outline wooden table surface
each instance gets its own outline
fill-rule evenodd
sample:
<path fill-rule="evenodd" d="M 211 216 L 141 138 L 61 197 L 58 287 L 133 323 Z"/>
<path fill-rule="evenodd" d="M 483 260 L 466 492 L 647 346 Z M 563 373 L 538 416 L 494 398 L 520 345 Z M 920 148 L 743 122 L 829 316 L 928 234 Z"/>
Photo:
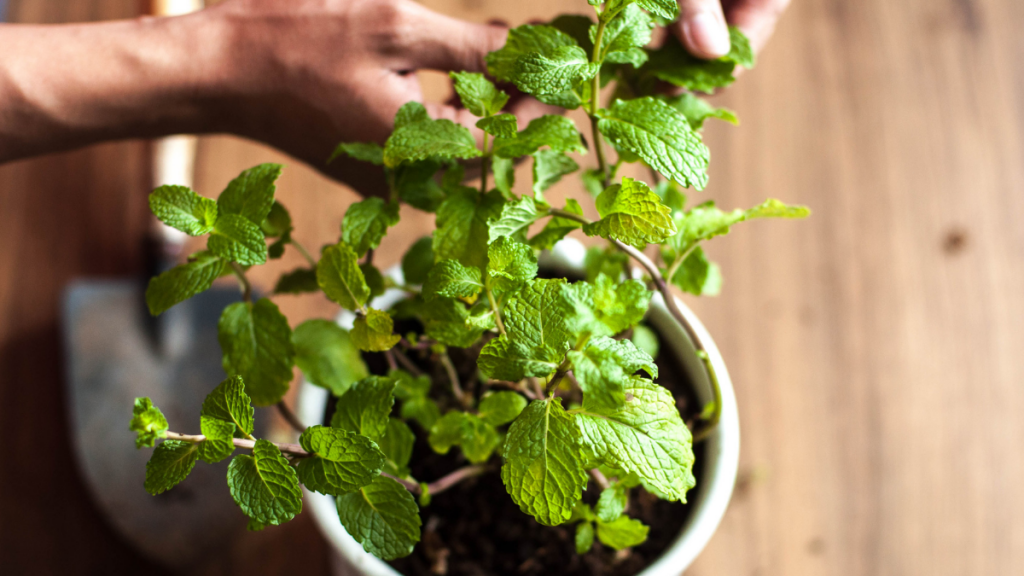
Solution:
<path fill-rule="evenodd" d="M 713 333 L 730 368 L 738 396 L 743 433 L 740 482 L 723 524 L 689 575 L 730 575 L 1007 575 L 1024 573 L 1024 255 L 1024 4 L 1018 0 L 795 0 L 757 69 L 716 100 L 740 112 L 742 127 L 713 124 L 706 133 L 713 156 L 710 188 L 702 195 L 726 207 L 749 206 L 771 196 L 813 206 L 809 221 L 746 224 L 708 249 L 722 265 L 726 281 L 722 297 L 689 302 Z M 159 573 L 108 529 L 74 471 L 65 424 L 58 304 L 64 284 L 77 276 L 124 276 L 138 271 L 149 173 L 145 143 L 114 144 L 0 167 L 0 433 L 6 453 L 0 472 L 0 572 L 6 574 Z M 287 526 L 244 537 L 195 574 L 326 574 L 327 550 L 307 514 Z M 279 196 L 296 216 L 299 240 L 315 245 L 336 238 L 343 210 L 356 196 L 288 158 Z M 201 143 L 197 189 L 212 196 L 241 169 L 281 155 L 232 138 L 215 137 Z M 582 0 L 434 0 L 427 5 L 477 22 L 500 16 L 514 24 L 581 8 Z M 21 21 L 70 21 L 130 16 L 137 5 L 126 0 L 11 0 L 11 17 Z M 379 253 L 386 265 L 430 226 L 430 217 L 410 215 Z M 292 322 L 334 309 L 313 297 L 281 299 Z M 298 262 L 286 259 L 259 274 L 262 285 Z M 424 81 L 438 98 L 446 91 L 436 75 Z"/>

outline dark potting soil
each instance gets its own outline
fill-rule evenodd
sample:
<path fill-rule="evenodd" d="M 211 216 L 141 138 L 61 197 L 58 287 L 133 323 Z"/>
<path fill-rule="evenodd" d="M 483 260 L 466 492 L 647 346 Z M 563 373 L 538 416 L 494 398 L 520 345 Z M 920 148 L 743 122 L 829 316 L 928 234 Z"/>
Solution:
<path fill-rule="evenodd" d="M 389 563 L 404 576 L 634 576 L 657 559 L 678 535 L 690 512 L 690 505 L 660 500 L 638 487 L 631 491 L 627 513 L 650 527 L 647 541 L 639 546 L 618 552 L 602 545 L 597 539 L 589 553 L 577 555 L 574 542 L 576 525 L 543 526 L 521 511 L 508 494 L 500 478 L 501 457 L 494 456 L 491 461 L 494 471 L 466 481 L 432 498 L 430 505 L 420 509 L 423 526 L 422 539 L 410 556 Z M 431 481 L 467 464 L 457 448 L 444 455 L 435 454 L 426 441 L 427 432 L 410 422 L 417 436 L 410 465 L 412 474 L 417 479 Z M 684 421 L 691 424 L 699 412 L 699 405 L 681 365 L 663 347 L 656 360 L 660 374 L 658 383 L 673 392 Z M 470 382 L 476 350 L 467 352 L 451 349 L 451 355 L 464 383 Z M 434 378 L 435 392 L 446 389 L 447 381 L 443 371 L 424 356 L 411 358 Z M 699 484 L 688 496 L 691 502 L 699 489 L 704 457 L 703 444 L 697 444 L 694 472 Z M 382 354 L 366 354 L 367 363 L 372 373 L 383 374 L 388 370 Z M 583 500 L 594 505 L 601 489 L 591 482 L 584 493 Z M 328 418 L 334 409 L 333 398 L 328 409 Z M 442 413 L 455 406 L 442 406 Z M 398 325 L 400 330 L 415 329 Z"/>

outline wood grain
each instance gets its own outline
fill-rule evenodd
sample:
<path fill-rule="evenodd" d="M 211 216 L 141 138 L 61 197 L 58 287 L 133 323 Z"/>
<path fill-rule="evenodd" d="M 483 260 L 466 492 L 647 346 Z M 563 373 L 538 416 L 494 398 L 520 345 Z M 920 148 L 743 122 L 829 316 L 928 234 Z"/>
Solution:
<path fill-rule="evenodd" d="M 711 186 L 696 199 L 713 198 L 725 207 L 748 206 L 770 197 L 809 204 L 816 212 L 809 221 L 746 224 L 708 249 L 726 274 L 723 296 L 690 302 L 716 338 L 737 386 L 743 432 L 740 483 L 722 526 L 689 575 L 908 575 L 1024 574 L 1024 351 L 1024 66 L 1024 4 L 1016 0 L 801 0 L 793 4 L 756 69 L 715 100 L 738 111 L 743 126 L 710 125 L 706 135 L 713 154 Z M 143 145 L 129 142 L 8 166 L 0 174 L 0 346 L 0 434 L 13 451 L 0 473 L 0 564 L 18 574 L 138 571 L 148 567 L 106 529 L 67 463 L 56 308 L 61 287 L 76 275 L 128 274 L 138 269 L 139 254 L 131 240 L 142 233 L 147 172 Z M 248 536 L 202 574 L 326 573 L 325 547 L 306 518 L 292 526 Z M 343 210 L 356 196 L 287 158 L 288 167 L 278 190 L 297 221 L 300 240 L 313 247 L 336 238 Z M 203 139 L 196 187 L 212 195 L 243 168 L 281 155 L 231 137 Z M 513 24 L 582 8 L 580 0 L 432 0 L 429 7 L 478 22 L 499 16 Z M 119 16 L 128 2 L 12 1 L 12 16 L 52 21 Z M 408 243 L 429 230 L 431 218 L 411 214 L 377 256 L 381 264 L 395 263 Z M 282 298 L 282 307 L 293 321 L 335 310 L 316 298 Z M 261 271 L 256 281 L 267 288 L 279 272 L 300 263 L 292 258 Z M 436 73 L 425 81 L 433 98 L 442 99 L 448 91 Z M 578 193 L 561 185 L 555 197 Z"/>

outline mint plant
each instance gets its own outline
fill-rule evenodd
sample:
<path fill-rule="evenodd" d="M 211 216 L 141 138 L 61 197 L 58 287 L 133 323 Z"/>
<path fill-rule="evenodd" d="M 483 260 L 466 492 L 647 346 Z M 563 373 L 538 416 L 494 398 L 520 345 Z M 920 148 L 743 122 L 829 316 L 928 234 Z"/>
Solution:
<path fill-rule="evenodd" d="M 654 28 L 679 16 L 676 0 L 590 0 L 597 20 L 577 14 L 511 30 L 506 45 L 486 58 L 490 79 L 479 73 L 451 73 L 455 90 L 484 133 L 481 147 L 467 128 L 446 120 L 432 120 L 422 105 L 411 101 L 399 110 L 387 144 L 342 143 L 334 153 L 383 167 L 391 195 L 354 203 L 343 216 L 340 239 L 314 256 L 293 239 L 290 214 L 274 197 L 279 165 L 263 164 L 241 173 L 214 201 L 182 186 L 160 186 L 150 196 L 151 211 L 167 224 L 193 236 L 208 236 L 207 247 L 179 266 L 152 279 L 146 296 L 153 315 L 210 288 L 217 278 L 234 275 L 241 285 L 242 301 L 224 308 L 218 327 L 226 379 L 203 401 L 198 434 L 178 433 L 148 398 L 137 398 L 130 428 L 138 433 L 137 445 L 156 448 L 146 470 L 145 489 L 156 495 L 180 484 L 199 459 L 210 464 L 231 457 L 227 480 L 231 495 L 256 530 L 288 521 L 302 510 L 300 486 L 336 498 L 340 523 L 369 552 L 387 561 L 410 554 L 421 536 L 420 506 L 466 479 L 498 470 L 513 502 L 543 525 L 576 523 L 576 549 L 584 554 L 596 540 L 617 550 L 644 542 L 650 529 L 627 514 L 631 492 L 642 489 L 662 499 L 683 502 L 694 485 L 692 437 L 669 391 L 657 384 L 656 335 L 642 323 L 654 291 L 661 293 L 671 314 L 689 330 L 668 286 L 696 295 L 717 294 L 721 273 L 702 249 L 705 242 L 745 220 L 771 217 L 802 218 L 810 211 L 771 199 L 753 208 L 722 211 L 711 200 L 690 206 L 681 188 L 704 189 L 710 157 L 699 132 L 708 117 L 737 122 L 734 113 L 711 106 L 696 95 L 731 84 L 736 66 L 753 67 L 755 57 L 744 35 L 733 28 L 731 53 L 712 62 L 693 58 L 669 36 L 662 48 L 647 48 Z M 401 202 L 436 215 L 436 231 L 408 249 L 399 278 L 383 274 L 373 263 L 374 251 L 398 220 Z M 538 256 L 576 229 L 608 241 L 587 251 L 586 280 L 538 279 Z M 304 426 L 280 401 L 291 385 L 294 365 L 312 383 L 339 397 L 329 425 Z M 321 318 L 291 326 L 272 299 L 275 295 L 319 292 L 356 316 L 351 331 Z M 587 111 L 592 137 L 588 144 L 570 119 L 559 115 L 541 116 L 520 130 L 518 119 L 503 110 L 510 96 L 498 86 L 510 84 L 548 104 Z M 580 172 L 583 186 L 594 196 L 599 219 L 591 222 L 574 199 L 557 208 L 545 199 L 546 189 L 580 168 L 571 153 L 594 155 L 597 164 Z M 439 454 L 458 449 L 467 464 L 438 479 L 413 478 L 409 460 L 418 434 Z M 281 276 L 271 297 L 255 298 L 247 277 L 248 270 L 290 250 L 297 250 L 309 264 Z M 254 438 L 254 407 L 277 406 L 300 434 L 298 445 Z M 514 165 L 528 157 L 532 160 L 532 194 L 514 195 Z M 471 378 L 461 377 L 448 354 L 457 347 L 478 358 Z M 361 353 L 383 353 L 391 369 L 387 374 L 370 375 Z M 695 437 L 702 438 L 717 423 L 718 400 L 706 406 Z M 405 298 L 387 310 L 372 307 L 387 289 L 404 290 Z M 617 175 L 624 164 L 642 164 L 649 170 L 650 182 Z M 463 160 L 479 163 L 479 186 L 465 184 Z M 581 499 L 591 480 L 601 493 L 593 506 Z M 412 320 L 419 329 L 398 334 L 395 320 Z M 435 383 L 424 365 L 437 365 L 446 378 Z M 686 90 L 669 97 L 658 91 L 667 83 Z M 658 246 L 654 259 L 644 250 Z M 630 260 L 643 270 L 633 275 Z"/>

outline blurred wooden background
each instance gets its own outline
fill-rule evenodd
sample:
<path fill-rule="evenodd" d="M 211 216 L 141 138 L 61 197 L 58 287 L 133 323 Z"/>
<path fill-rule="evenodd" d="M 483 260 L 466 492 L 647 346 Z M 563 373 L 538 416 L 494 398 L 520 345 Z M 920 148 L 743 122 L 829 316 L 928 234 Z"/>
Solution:
<path fill-rule="evenodd" d="M 741 479 L 722 526 L 689 575 L 998 575 L 1024 573 L 1024 197 L 1024 4 L 1018 0 L 795 0 L 755 70 L 715 100 L 738 111 L 742 127 L 713 124 L 706 133 L 713 155 L 711 184 L 705 194 L 727 207 L 752 205 L 770 196 L 811 205 L 816 214 L 808 221 L 746 224 L 708 250 L 722 265 L 727 283 L 721 298 L 691 302 L 720 345 L 737 387 L 743 431 Z M 82 276 L 124 276 L 138 271 L 149 175 L 146 144 L 130 141 L 0 167 L 0 428 L 5 462 L 0 468 L 0 571 L 6 574 L 159 573 L 107 528 L 76 476 L 67 442 L 58 322 L 59 294 L 68 280 Z M 289 165 L 278 191 L 296 219 L 299 239 L 311 246 L 336 238 L 341 215 L 354 194 L 273 151 L 231 138 L 215 137 L 202 140 L 196 188 L 211 196 L 242 169 L 259 162 L 282 159 Z M 325 574 L 328 553 L 307 514 L 285 527 L 248 535 L 198 574 Z M 479 22 L 500 16 L 512 24 L 583 8 L 582 0 L 429 0 L 431 8 Z M 60 22 L 132 16 L 138 5 L 130 0 L 10 0 L 10 19 L 28 22 Z M 412 216 L 378 254 L 382 264 L 394 262 L 431 220 Z M 282 298 L 282 307 L 293 321 L 334 311 L 315 298 Z M 268 266 L 258 279 L 264 286 L 296 260 Z M 436 76 L 425 81 L 435 98 L 446 91 Z"/>

